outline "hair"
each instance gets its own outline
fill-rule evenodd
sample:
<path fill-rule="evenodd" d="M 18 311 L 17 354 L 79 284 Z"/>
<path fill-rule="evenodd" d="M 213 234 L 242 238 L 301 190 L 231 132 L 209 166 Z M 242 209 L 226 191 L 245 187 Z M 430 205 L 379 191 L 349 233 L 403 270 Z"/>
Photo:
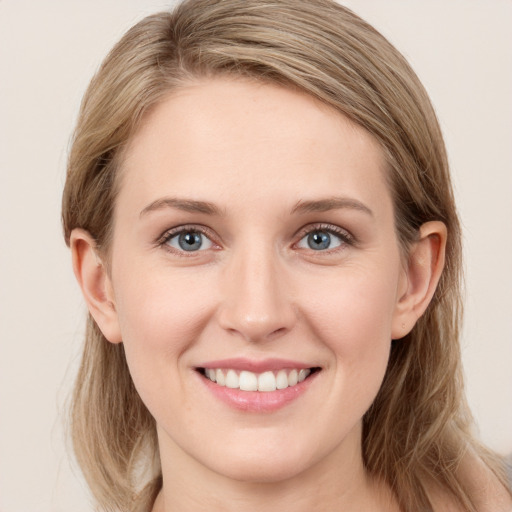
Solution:
<path fill-rule="evenodd" d="M 387 177 L 394 202 L 396 230 L 405 255 L 417 236 L 421 224 L 437 219 L 447 226 L 446 264 L 431 304 L 407 337 L 392 342 L 388 368 L 381 389 L 363 419 L 362 455 L 367 472 L 389 484 L 404 511 L 432 511 L 429 482 L 447 492 L 468 512 L 477 508 L 460 468 L 470 453 L 484 461 L 503 484 L 505 479 L 498 459 L 473 439 L 471 416 L 464 397 L 459 338 L 462 310 L 461 233 L 453 195 L 444 143 L 435 112 L 421 83 L 402 55 L 377 31 L 351 11 L 329 0 L 187 0 L 171 11 L 148 16 L 130 29 L 111 51 L 92 80 L 84 97 L 69 157 L 62 212 L 66 244 L 74 227 L 89 231 L 99 249 L 107 255 L 113 231 L 113 214 L 124 150 L 146 113 L 174 90 L 198 79 L 219 76 L 241 77 L 300 90 L 326 104 L 369 132 L 380 145 L 387 162 Z M 72 399 L 71 430 L 76 457 L 101 510 L 149 510 L 162 484 L 154 420 L 134 389 L 121 344 L 109 344 L 89 314 L 82 359 Z"/>

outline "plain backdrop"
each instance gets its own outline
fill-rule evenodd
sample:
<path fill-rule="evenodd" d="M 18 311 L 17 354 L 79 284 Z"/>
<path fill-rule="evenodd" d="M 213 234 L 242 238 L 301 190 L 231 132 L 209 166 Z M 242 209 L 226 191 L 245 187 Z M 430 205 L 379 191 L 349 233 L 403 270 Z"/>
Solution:
<path fill-rule="evenodd" d="M 156 0 L 45 0 L 0 0 L 0 512 L 84 512 L 92 510 L 85 486 L 66 449 L 64 420 L 67 400 L 76 369 L 81 342 L 85 310 L 72 274 L 69 255 L 61 236 L 60 205 L 69 140 L 83 91 L 105 54 L 126 29 L 147 14 L 170 7 L 173 2 Z M 467 313 L 462 343 L 468 396 L 484 441 L 501 453 L 512 453 L 512 40 L 512 2 L 508 0 L 346 0 L 346 4 L 381 30 L 408 58 L 431 94 L 446 138 L 464 230 L 467 277 Z"/>

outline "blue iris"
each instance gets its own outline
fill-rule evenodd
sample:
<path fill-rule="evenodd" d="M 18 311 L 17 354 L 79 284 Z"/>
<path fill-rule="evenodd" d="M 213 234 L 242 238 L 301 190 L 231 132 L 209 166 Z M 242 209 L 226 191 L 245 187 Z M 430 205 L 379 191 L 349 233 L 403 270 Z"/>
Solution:
<path fill-rule="evenodd" d="M 330 234 L 325 231 L 314 231 L 308 235 L 307 240 L 308 245 L 311 249 L 316 250 L 321 250 L 328 249 L 331 244 L 331 238 Z"/>
<path fill-rule="evenodd" d="M 185 251 L 195 251 L 200 249 L 202 245 L 202 234 L 197 232 L 185 232 L 178 235 L 178 243 L 180 248 Z"/>

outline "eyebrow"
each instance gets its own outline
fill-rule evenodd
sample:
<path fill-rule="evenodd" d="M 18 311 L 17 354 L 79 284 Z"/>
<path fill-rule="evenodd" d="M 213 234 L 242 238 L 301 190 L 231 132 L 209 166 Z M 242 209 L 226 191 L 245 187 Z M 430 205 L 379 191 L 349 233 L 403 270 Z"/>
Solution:
<path fill-rule="evenodd" d="M 292 209 L 291 214 L 300 214 L 318 212 L 324 212 L 339 209 L 352 209 L 363 212 L 373 217 L 373 211 L 361 202 L 352 198 L 340 197 L 332 197 L 330 198 L 316 200 L 298 201 Z M 178 209 L 187 212 L 221 216 L 222 212 L 216 205 L 210 202 L 168 197 L 155 200 L 151 203 L 140 212 L 140 218 L 151 212 L 169 208 Z"/>
<path fill-rule="evenodd" d="M 331 197 L 329 198 L 316 200 L 300 201 L 293 207 L 291 213 L 300 213 L 323 212 L 339 209 L 351 209 L 363 212 L 373 217 L 374 215 L 371 209 L 363 203 L 355 199 L 344 197 Z"/>
<path fill-rule="evenodd" d="M 183 199 L 169 197 L 161 198 L 154 201 L 144 208 L 140 213 L 140 218 L 151 212 L 168 208 L 172 208 L 193 213 L 201 213 L 209 215 L 221 215 L 221 211 L 217 206 L 210 202 L 187 199 Z"/>

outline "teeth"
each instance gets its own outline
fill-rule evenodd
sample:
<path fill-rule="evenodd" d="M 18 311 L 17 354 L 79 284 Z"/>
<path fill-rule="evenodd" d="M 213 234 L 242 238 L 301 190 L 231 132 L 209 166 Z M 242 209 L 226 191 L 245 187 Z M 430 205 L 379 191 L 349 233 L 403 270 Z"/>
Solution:
<path fill-rule="evenodd" d="M 307 376 L 309 375 L 310 371 L 308 370 L 301 369 L 298 374 L 298 382 L 300 382 L 304 381 Z"/>
<path fill-rule="evenodd" d="M 226 387 L 235 389 L 240 387 L 239 386 L 239 378 L 237 373 L 233 370 L 228 370 L 225 381 Z"/>
<path fill-rule="evenodd" d="M 276 390 L 276 377 L 272 371 L 268 371 L 263 373 L 258 376 L 258 391 L 268 392 Z"/>
<path fill-rule="evenodd" d="M 257 375 L 253 373 L 248 371 L 243 371 L 240 373 L 239 384 L 239 389 L 246 391 L 254 391 L 258 390 L 258 380 Z"/>
<path fill-rule="evenodd" d="M 277 375 L 275 381 L 276 379 L 276 388 L 279 389 L 284 389 L 288 387 L 290 385 L 288 376 L 287 375 L 285 370 L 280 370 Z"/>
<path fill-rule="evenodd" d="M 225 377 L 223 371 L 219 369 L 215 370 L 215 380 L 219 386 L 225 386 Z"/>
<path fill-rule="evenodd" d="M 217 383 L 219 385 L 234 389 L 239 389 L 245 391 L 250 391 L 271 392 L 293 386 L 305 380 L 311 373 L 311 369 L 304 369 L 280 370 L 276 373 L 269 371 L 258 374 L 248 371 L 242 371 L 239 373 L 232 369 L 225 370 L 223 369 L 205 369 L 205 376 L 210 380 Z"/>

